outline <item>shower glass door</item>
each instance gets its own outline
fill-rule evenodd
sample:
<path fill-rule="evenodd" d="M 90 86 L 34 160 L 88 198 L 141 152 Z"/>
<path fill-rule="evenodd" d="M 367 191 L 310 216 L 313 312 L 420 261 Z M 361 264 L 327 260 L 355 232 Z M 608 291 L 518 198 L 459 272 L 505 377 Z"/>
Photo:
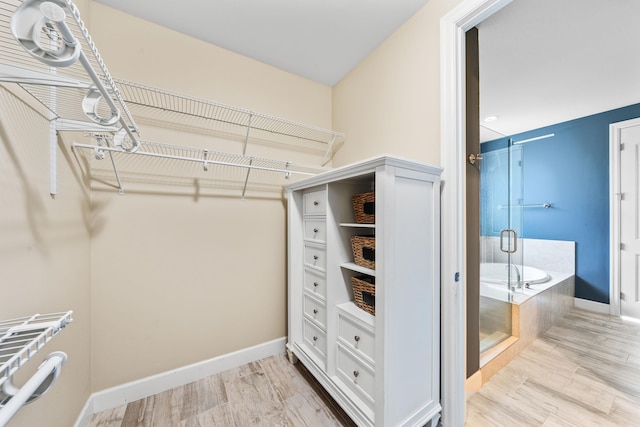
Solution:
<path fill-rule="evenodd" d="M 513 145 L 509 141 L 508 147 L 484 152 L 480 176 L 481 183 L 480 208 L 481 251 L 480 286 L 480 352 L 482 353 L 511 336 L 512 309 L 513 291 L 518 292 L 522 284 L 523 258 L 522 232 L 523 224 L 523 146 Z"/>

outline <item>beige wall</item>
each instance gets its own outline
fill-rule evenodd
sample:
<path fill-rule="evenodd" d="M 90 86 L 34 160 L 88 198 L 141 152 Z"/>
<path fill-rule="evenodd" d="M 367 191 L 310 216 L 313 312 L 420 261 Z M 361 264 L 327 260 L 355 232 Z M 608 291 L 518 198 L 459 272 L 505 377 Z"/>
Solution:
<path fill-rule="evenodd" d="M 422 161 L 437 165 L 441 165 L 440 150 L 440 19 L 462 0 L 431 0 L 405 24 L 393 34 L 333 89 L 333 127 L 347 134 L 347 142 L 334 158 L 334 167 L 380 154 L 387 153 Z"/>
<path fill-rule="evenodd" d="M 92 384 L 96 391 L 286 336 L 286 211 L 280 188 L 275 192 L 254 192 L 243 201 L 240 190 L 222 191 L 215 188 L 196 189 L 194 185 L 176 186 L 159 178 L 147 168 L 155 166 L 143 161 L 137 173 L 138 183 L 123 177 L 126 194 L 119 197 L 114 189 L 92 191 L 92 248 L 91 253 L 93 337 Z M 331 128 L 331 88 L 304 79 L 124 14 L 92 2 L 91 35 L 114 76 L 323 127 Z M 143 137 L 165 143 L 182 144 L 220 149 L 213 139 L 141 124 Z M 189 176 L 171 164 L 166 173 L 180 177 Z M 224 149 L 240 150 L 240 145 L 226 144 Z M 206 177 L 216 177 L 215 167 Z"/>
<path fill-rule="evenodd" d="M 77 174 L 77 165 L 68 150 L 67 141 L 60 141 L 58 184 L 59 193 L 54 200 L 49 194 L 49 122 L 5 88 L 0 88 L 0 232 L 0 320 L 73 310 L 75 320 L 30 360 L 16 375 L 16 385 L 21 386 L 51 351 L 63 351 L 69 356 L 57 382 L 49 392 L 36 402 L 21 409 L 9 424 L 13 426 L 39 426 L 66 427 L 72 425 L 90 393 L 90 263 L 89 194 Z"/>
<path fill-rule="evenodd" d="M 60 192 L 55 201 L 48 196 L 47 123 L 4 90 L 0 92 L 0 174 L 3 184 L 0 215 L 3 281 L 0 308 L 4 318 L 36 312 L 75 309 L 75 322 L 57 338 L 52 349 L 62 349 L 70 356 L 54 392 L 19 413 L 16 425 L 70 425 L 91 392 L 282 337 L 286 332 L 286 223 L 285 206 L 280 192 L 258 192 L 241 201 L 235 188 L 231 193 L 210 187 L 198 195 L 194 186 L 176 186 L 174 181 L 154 179 L 145 163 L 132 182 L 124 182 L 127 194 L 119 197 L 113 188 L 97 184 L 91 194 L 82 186 L 69 135 L 61 145 Z M 79 2 L 90 32 L 114 76 L 345 132 L 348 140 L 335 157 L 334 164 L 343 164 L 386 152 L 440 165 L 439 19 L 460 0 L 432 0 L 333 89 L 128 16 L 91 1 Z M 207 145 L 201 135 L 185 135 L 141 124 L 143 137 L 169 143 Z"/>

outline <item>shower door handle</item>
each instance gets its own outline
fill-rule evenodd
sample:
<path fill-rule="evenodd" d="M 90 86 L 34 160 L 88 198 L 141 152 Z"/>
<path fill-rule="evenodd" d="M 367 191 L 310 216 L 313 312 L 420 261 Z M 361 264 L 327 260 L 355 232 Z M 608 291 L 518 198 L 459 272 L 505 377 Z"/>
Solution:
<path fill-rule="evenodd" d="M 517 250 L 517 232 L 512 229 L 504 229 L 500 231 L 500 251 L 507 253 L 515 253 Z M 505 240 L 508 243 L 505 249 Z M 511 237 L 512 238 L 513 246 L 511 243 Z"/>

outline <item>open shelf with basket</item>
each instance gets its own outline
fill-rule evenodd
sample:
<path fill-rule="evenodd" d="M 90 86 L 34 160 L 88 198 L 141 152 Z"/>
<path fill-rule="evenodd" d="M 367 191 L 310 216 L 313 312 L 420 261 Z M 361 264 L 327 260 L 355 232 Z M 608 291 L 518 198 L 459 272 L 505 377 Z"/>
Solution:
<path fill-rule="evenodd" d="M 288 250 L 289 264 L 288 271 L 289 333 L 287 346 L 291 361 L 300 360 L 359 426 L 372 426 L 437 424 L 440 412 L 439 397 L 439 344 L 440 340 L 439 289 L 439 168 L 415 162 L 385 156 L 336 169 L 287 186 L 289 246 Z"/>

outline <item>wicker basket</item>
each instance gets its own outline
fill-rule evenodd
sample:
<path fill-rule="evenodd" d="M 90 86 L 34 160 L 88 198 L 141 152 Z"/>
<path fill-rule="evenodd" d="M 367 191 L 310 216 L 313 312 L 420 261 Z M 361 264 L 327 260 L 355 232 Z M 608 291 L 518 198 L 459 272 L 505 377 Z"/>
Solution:
<path fill-rule="evenodd" d="M 375 269 L 375 237 L 369 236 L 351 236 L 351 244 L 354 257 L 354 261 L 357 265 L 372 269 Z"/>
<path fill-rule="evenodd" d="M 375 224 L 375 192 L 369 192 L 352 196 L 353 207 L 355 215 L 355 219 L 357 223 L 368 224 Z"/>
<path fill-rule="evenodd" d="M 352 277 L 351 281 L 354 295 L 355 304 L 360 308 L 373 315 L 375 315 L 375 278 L 367 275 L 360 275 L 362 276 Z"/>

